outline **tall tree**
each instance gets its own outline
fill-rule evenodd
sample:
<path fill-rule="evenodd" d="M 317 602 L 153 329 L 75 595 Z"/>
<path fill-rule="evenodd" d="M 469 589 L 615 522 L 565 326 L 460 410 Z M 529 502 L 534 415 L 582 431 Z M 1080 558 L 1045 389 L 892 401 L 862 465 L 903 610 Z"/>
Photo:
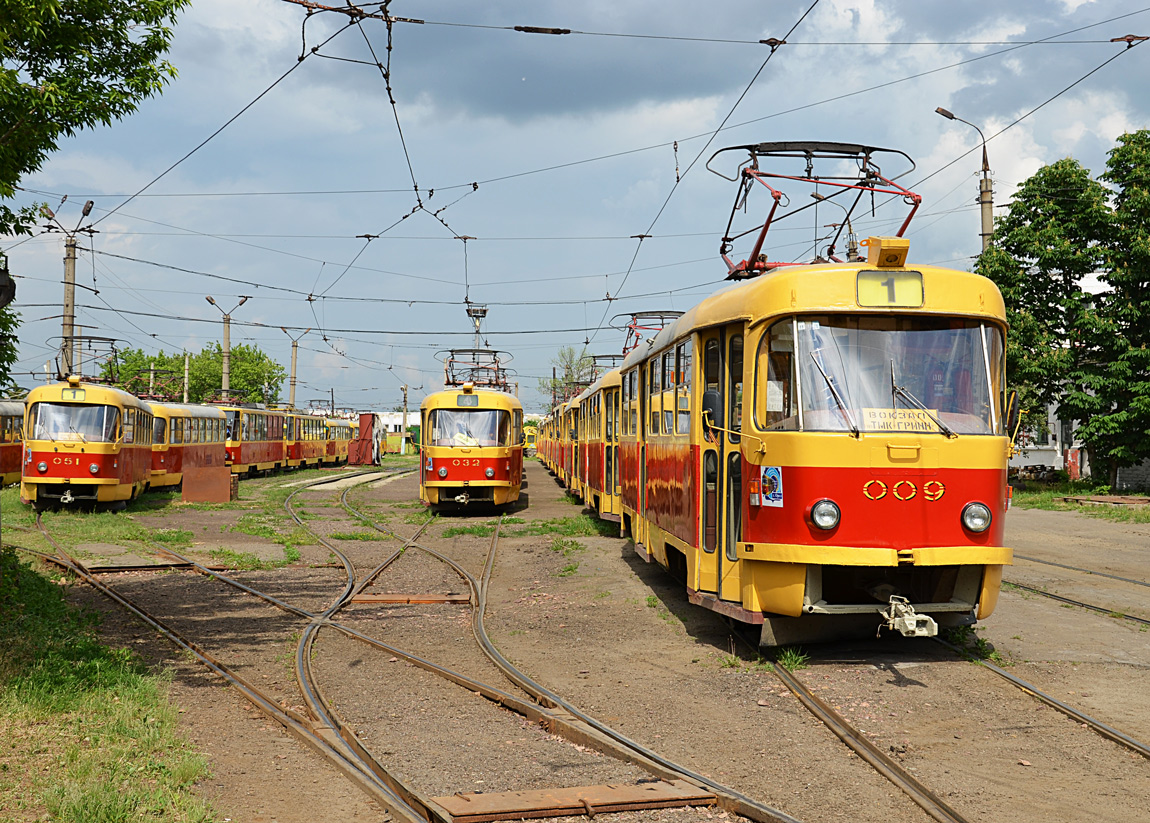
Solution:
<path fill-rule="evenodd" d="M 1107 170 L 1100 178 L 1115 187 L 1113 221 L 1102 248 L 1106 267 L 1101 279 L 1109 288 L 1099 296 L 1096 314 L 1092 317 L 1095 346 L 1093 357 L 1083 359 L 1072 374 L 1060 411 L 1081 422 L 1077 434 L 1087 447 L 1092 466 L 1105 469 L 1110 487 L 1116 486 L 1118 470 L 1150 458 L 1150 131 L 1144 130 L 1120 136 L 1117 146 L 1108 155 Z"/>
<path fill-rule="evenodd" d="M 12 199 L 21 177 L 37 171 L 61 138 L 74 136 L 78 131 L 118 120 L 135 111 L 140 102 L 156 93 L 177 74 L 163 57 L 173 36 L 168 26 L 188 0 L 0 0 L 0 201 Z M 35 217 L 31 205 L 16 212 L 0 202 L 0 234 L 28 234 Z"/>
<path fill-rule="evenodd" d="M 18 389 L 11 377 L 11 369 L 17 360 L 16 333 L 20 315 L 10 306 L 0 309 L 0 396 L 12 396 Z"/>
<path fill-rule="evenodd" d="M 117 364 L 104 363 L 102 376 L 132 394 L 147 395 L 152 384 L 155 394 L 175 402 L 182 398 L 184 355 L 180 353 L 167 354 L 162 351 L 155 355 L 149 354 L 140 349 L 129 349 L 119 353 Z M 277 403 L 286 373 L 285 368 L 254 346 L 242 344 L 231 347 L 229 377 L 231 399 L 241 402 Z M 212 343 L 189 358 L 189 402 L 197 403 L 219 398 L 222 385 L 222 347 L 217 343 Z M 152 381 L 153 374 L 159 378 Z"/>
<path fill-rule="evenodd" d="M 1083 289 L 1083 279 L 1098 272 L 1105 261 L 1102 243 L 1113 221 L 1107 191 L 1076 161 L 1067 157 L 1041 169 L 1018 188 L 1007 215 L 996 222 L 991 246 L 978 259 L 975 270 L 996 282 L 1004 297 L 1011 331 L 1007 349 L 1007 372 L 1012 388 L 1018 389 L 1022 408 L 1034 418 L 1045 420 L 1045 408 L 1063 397 L 1068 382 L 1086 360 L 1092 358 L 1097 335 L 1096 318 L 1091 308 L 1095 298 Z"/>
<path fill-rule="evenodd" d="M 550 410 L 553 398 L 556 403 L 561 403 L 576 395 L 592 381 L 594 373 L 594 360 L 585 349 L 577 350 L 573 347 L 561 347 L 551 362 L 555 369 L 555 377 L 539 378 L 538 390 Z"/>

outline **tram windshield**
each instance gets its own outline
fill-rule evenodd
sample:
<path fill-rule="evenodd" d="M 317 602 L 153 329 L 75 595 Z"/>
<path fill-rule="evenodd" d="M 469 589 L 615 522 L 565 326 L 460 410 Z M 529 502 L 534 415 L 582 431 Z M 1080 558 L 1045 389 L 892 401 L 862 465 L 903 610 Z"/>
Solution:
<path fill-rule="evenodd" d="M 29 412 L 31 439 L 44 440 L 90 442 L 115 442 L 120 410 L 116 406 L 40 402 L 32 405 Z"/>
<path fill-rule="evenodd" d="M 1002 433 L 1001 401 L 1004 357 L 1002 333 L 997 328 L 977 321 L 951 318 L 830 315 L 790 318 L 771 325 L 760 346 L 756 379 L 755 416 L 760 428 L 770 430 L 944 433 L 950 435 Z"/>
<path fill-rule="evenodd" d="M 511 446 L 511 414 L 503 410 L 462 410 L 436 409 L 431 412 L 430 421 L 432 432 L 432 437 L 430 445 L 450 447 Z"/>

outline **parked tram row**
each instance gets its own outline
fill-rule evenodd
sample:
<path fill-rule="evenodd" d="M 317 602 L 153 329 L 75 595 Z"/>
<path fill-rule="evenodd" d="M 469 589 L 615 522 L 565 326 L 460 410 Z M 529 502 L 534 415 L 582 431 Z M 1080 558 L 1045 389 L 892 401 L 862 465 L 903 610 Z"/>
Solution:
<path fill-rule="evenodd" d="M 20 481 L 20 499 L 38 508 L 79 504 L 106 504 L 132 500 L 150 488 L 178 487 L 190 471 L 226 467 L 234 476 L 297 468 L 332 466 L 347 463 L 349 443 L 357 436 L 358 422 L 319 417 L 292 410 L 242 405 L 201 405 L 149 402 L 112 387 L 83 383 L 74 375 L 64 382 L 37 387 L 22 401 L 0 401 L 0 471 L 5 485 Z"/>
<path fill-rule="evenodd" d="M 933 635 L 940 626 L 968 625 L 991 614 L 997 602 L 1003 569 L 1013 554 L 1002 544 L 1012 423 L 1005 388 L 1005 317 L 1002 297 L 993 282 L 975 274 L 930 266 L 906 267 L 905 241 L 871 237 L 867 262 L 784 266 L 716 292 L 629 353 L 620 368 L 606 374 L 544 421 L 538 436 L 538 455 L 560 482 L 603 518 L 616 521 L 643 559 L 660 563 L 685 586 L 691 601 L 745 623 L 761 625 L 766 646 L 894 630 L 906 635 Z"/>

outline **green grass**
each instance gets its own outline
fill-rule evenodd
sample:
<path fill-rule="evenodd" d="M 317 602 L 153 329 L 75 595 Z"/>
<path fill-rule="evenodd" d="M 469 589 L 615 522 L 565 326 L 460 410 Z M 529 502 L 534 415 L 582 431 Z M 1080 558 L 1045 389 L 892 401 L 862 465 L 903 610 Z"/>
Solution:
<path fill-rule="evenodd" d="M 581 498 L 566 491 L 562 497 L 558 498 L 558 502 L 563 502 L 577 506 L 582 507 L 584 504 Z"/>
<path fill-rule="evenodd" d="M 509 530 L 510 535 L 547 535 L 556 534 L 569 537 L 580 536 L 618 536 L 618 525 L 586 514 L 581 514 L 573 517 L 555 518 L 528 522 L 521 527 Z"/>
<path fill-rule="evenodd" d="M 192 531 L 184 529 L 160 529 L 154 531 L 152 535 L 153 540 L 169 548 L 176 549 L 186 549 L 191 547 L 195 536 Z"/>
<path fill-rule="evenodd" d="M 983 627 L 959 626 L 944 629 L 944 638 L 972 658 L 979 660 L 988 660 L 1001 667 L 1012 665 L 1011 661 L 1007 659 L 999 652 L 984 638 L 977 634 Z"/>
<path fill-rule="evenodd" d="M 1117 522 L 1132 523 L 1150 523 L 1150 504 L 1134 505 L 1102 505 L 1069 503 L 1062 501 L 1063 497 L 1084 497 L 1110 494 L 1109 487 L 1088 481 L 1068 481 L 1054 484 L 1021 483 L 1014 486 L 1012 501 L 1012 506 L 1017 508 L 1076 512 L 1086 516 Z"/>
<path fill-rule="evenodd" d="M 0 809 L 6 810 L 6 819 L 48 819 L 70 823 L 159 820 L 204 821 L 214 819 L 210 807 L 191 792 L 194 782 L 207 776 L 207 763 L 179 734 L 176 710 L 167 701 L 168 678 L 151 674 L 128 650 L 106 648 L 97 640 L 95 618 L 67 605 L 62 587 L 18 561 L 10 550 L 0 550 L 0 663 L 0 747 L 5 752 L 0 774 Z"/>
<path fill-rule="evenodd" d="M 493 535 L 498 521 L 486 521 L 488 522 L 457 526 L 452 526 L 444 529 L 442 536 L 446 538 L 463 535 L 486 537 Z"/>
<path fill-rule="evenodd" d="M 800 647 L 779 647 L 775 653 L 775 663 L 789 672 L 797 671 L 808 667 L 809 655 L 802 651 Z"/>
<path fill-rule="evenodd" d="M 566 565 L 559 570 L 556 576 L 561 577 L 568 577 L 574 575 L 577 571 L 579 567 L 580 563 L 576 561 Z"/>
<path fill-rule="evenodd" d="M 576 552 L 584 551 L 585 547 L 576 540 L 563 538 L 558 536 L 554 536 L 549 547 L 551 551 L 562 554 L 565 557 L 569 557 Z"/>
<path fill-rule="evenodd" d="M 371 531 L 360 531 L 356 532 L 334 532 L 326 536 L 333 540 L 356 541 L 381 541 L 385 539 L 383 535 L 377 532 Z"/>

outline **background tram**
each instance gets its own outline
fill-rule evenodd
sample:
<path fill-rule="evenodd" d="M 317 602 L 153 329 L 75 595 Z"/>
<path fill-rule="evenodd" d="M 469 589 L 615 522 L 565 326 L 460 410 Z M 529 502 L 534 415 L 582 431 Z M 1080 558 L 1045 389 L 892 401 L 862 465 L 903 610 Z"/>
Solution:
<path fill-rule="evenodd" d="M 281 469 L 286 465 L 285 450 L 285 421 L 288 415 L 285 411 L 272 410 L 259 406 L 246 404 L 242 406 L 220 406 L 226 417 L 226 444 L 227 458 L 233 474 L 251 474 Z"/>
<path fill-rule="evenodd" d="M 781 267 L 719 291 L 660 332 L 649 345 L 631 352 L 620 369 L 617 469 L 623 532 L 632 536 L 640 556 L 663 565 L 686 586 L 690 601 L 751 624 L 762 624 L 762 643 L 772 645 L 874 633 L 877 625 L 909 635 L 932 635 L 941 626 L 968 625 L 993 613 L 1004 567 L 1013 554 L 1003 543 L 1010 445 L 1005 409 L 1005 307 L 996 285 L 979 275 L 929 266 L 906 267 L 906 241 L 871 237 L 869 260 Z M 591 504 L 602 490 L 592 456 L 605 444 L 610 389 L 603 379 L 579 398 L 583 418 L 573 427 L 566 406 L 556 415 L 558 441 L 572 432 L 577 442 L 547 461 L 562 479 L 566 453 L 585 454 L 585 465 L 565 482 Z"/>
<path fill-rule="evenodd" d="M 226 418 L 224 411 L 216 407 L 200 405 L 151 402 L 153 424 L 152 461 L 150 475 L 150 488 L 174 487 L 182 484 L 185 468 L 204 468 L 224 466 L 227 457 L 225 444 Z"/>
<path fill-rule="evenodd" d="M 14 401 L 0 400 L 0 485 L 6 486 L 18 482 L 20 478 L 23 453 L 22 432 L 25 407 L 23 401 Z"/>
<path fill-rule="evenodd" d="M 152 458 L 153 416 L 149 405 L 130 394 L 110 387 L 81 383 L 79 377 L 73 376 L 65 382 L 36 387 L 27 396 L 24 429 L 26 436 L 20 495 L 22 501 L 38 508 L 58 505 L 112 503 L 134 499 L 146 489 L 150 481 Z"/>
<path fill-rule="evenodd" d="M 471 383 L 428 395 L 421 404 L 420 499 L 434 508 L 452 504 L 486 503 L 501 506 L 516 502 L 521 491 L 523 464 L 523 415 L 521 403 L 514 397 L 502 392 L 475 388 Z"/>

